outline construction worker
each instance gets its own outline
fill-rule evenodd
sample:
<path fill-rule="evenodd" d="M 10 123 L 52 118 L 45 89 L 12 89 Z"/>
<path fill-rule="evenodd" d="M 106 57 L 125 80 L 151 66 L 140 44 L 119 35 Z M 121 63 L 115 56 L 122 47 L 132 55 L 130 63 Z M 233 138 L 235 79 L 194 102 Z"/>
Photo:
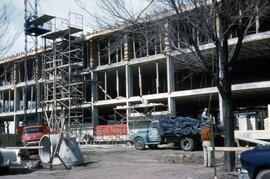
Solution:
<path fill-rule="evenodd" d="M 204 110 L 201 116 L 201 122 L 200 120 L 201 126 L 202 128 L 205 124 L 205 121 L 210 118 L 207 116 L 207 108 L 204 108 Z"/>
<path fill-rule="evenodd" d="M 208 120 L 205 122 L 205 126 L 201 129 L 201 140 L 203 148 L 204 160 L 204 166 L 207 167 L 211 167 L 212 165 L 212 152 L 207 150 L 207 147 L 211 147 L 212 146 L 211 139 L 212 135 L 210 126 L 212 121 Z"/>

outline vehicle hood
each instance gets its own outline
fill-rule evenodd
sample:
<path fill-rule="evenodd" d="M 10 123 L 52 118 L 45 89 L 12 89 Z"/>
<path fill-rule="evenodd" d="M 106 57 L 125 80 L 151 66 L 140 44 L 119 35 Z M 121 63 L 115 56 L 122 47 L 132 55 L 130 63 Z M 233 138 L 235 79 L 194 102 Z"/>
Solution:
<path fill-rule="evenodd" d="M 270 159 L 269 161 L 270 155 L 270 146 L 259 146 L 252 150 L 246 151 L 241 153 L 240 158 L 241 163 L 242 167 L 243 168 L 247 170 L 250 177 L 251 178 L 252 178 L 258 173 L 256 173 L 258 168 L 263 167 L 270 167 Z"/>

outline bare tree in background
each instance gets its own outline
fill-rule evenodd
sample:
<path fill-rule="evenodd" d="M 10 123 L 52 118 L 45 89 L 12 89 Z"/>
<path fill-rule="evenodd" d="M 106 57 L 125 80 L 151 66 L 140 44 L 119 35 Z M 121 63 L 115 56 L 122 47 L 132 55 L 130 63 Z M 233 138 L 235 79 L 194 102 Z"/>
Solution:
<path fill-rule="evenodd" d="M 212 77 L 217 87 L 222 99 L 224 126 L 224 136 L 225 134 L 224 145 L 228 147 L 234 146 L 234 122 L 232 92 L 232 75 L 235 69 L 244 38 L 248 33 L 256 33 L 255 24 L 257 18 L 265 16 L 269 9 L 269 1 L 259 0 L 211 0 L 192 0 L 188 1 L 184 0 L 169 0 L 164 3 L 169 7 L 173 8 L 176 14 L 176 19 L 181 24 L 179 28 L 182 29 L 179 39 L 180 46 L 174 43 L 176 40 L 171 40 L 172 49 L 176 50 L 184 54 L 189 51 L 191 55 L 184 55 L 183 57 L 187 56 L 192 58 L 185 59 L 181 59 L 186 63 L 188 68 L 192 70 L 194 66 L 209 73 Z M 214 58 L 214 66 L 215 70 L 209 65 L 209 61 L 203 49 L 201 48 L 200 43 L 212 43 L 214 46 L 214 53 L 212 57 Z M 235 161 L 235 154 L 232 152 L 225 152 L 224 159 L 224 166 L 226 171 L 231 171 L 234 169 Z M 229 45 L 229 38 L 237 38 L 235 45 Z"/>
<path fill-rule="evenodd" d="M 5 3 L 1 6 L 0 7 L 0 57 L 3 57 L 10 49 L 20 34 L 20 28 L 14 29 L 10 29 L 10 19 L 11 13 L 13 13 L 11 9 L 12 7 L 12 3 Z"/>
<path fill-rule="evenodd" d="M 6 44 L 3 44 L 3 42 L 6 36 L 6 34 L 8 30 L 8 23 L 9 25 L 7 18 L 7 9 L 6 5 L 2 5 L 4 6 L 0 7 L 0 57 L 1 57 L 7 48 L 8 47 L 4 45 Z"/>
<path fill-rule="evenodd" d="M 170 46 L 171 51 L 165 55 L 171 55 L 172 52 L 177 52 L 182 55 L 172 56 L 175 60 L 180 60 L 186 69 L 193 71 L 207 72 L 213 79 L 222 99 L 224 126 L 224 135 L 225 133 L 224 145 L 228 147 L 234 146 L 234 122 L 232 92 L 232 75 L 235 69 L 239 56 L 243 41 L 247 35 L 253 31 L 258 31 L 255 26 L 255 20 L 264 16 L 269 12 L 269 0 L 177 0 L 149 1 L 149 5 L 144 8 L 142 12 L 135 14 L 130 13 L 125 3 L 125 0 L 101 0 L 100 5 L 109 15 L 108 19 L 102 19 L 98 18 L 99 21 L 110 26 L 112 22 L 124 25 L 129 24 L 123 31 L 142 31 L 142 27 L 147 26 L 151 27 L 153 32 L 157 34 L 162 34 L 169 43 L 164 45 Z M 231 152 L 225 152 L 224 159 L 224 166 L 226 171 L 233 171 L 235 164 L 235 153 Z M 211 56 L 211 60 L 209 60 L 209 51 L 205 50 L 202 45 L 203 43 L 212 45 Z M 151 12 L 160 12 L 150 16 L 146 15 L 147 9 L 151 9 Z M 229 38 L 235 38 L 235 44 L 229 44 Z M 147 34 L 145 31 L 141 33 Z"/>

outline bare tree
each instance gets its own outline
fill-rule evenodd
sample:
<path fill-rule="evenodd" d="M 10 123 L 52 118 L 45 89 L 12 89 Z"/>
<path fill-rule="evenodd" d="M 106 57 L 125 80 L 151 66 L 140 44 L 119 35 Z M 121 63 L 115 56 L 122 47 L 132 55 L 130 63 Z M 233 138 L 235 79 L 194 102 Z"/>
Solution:
<path fill-rule="evenodd" d="M 214 80 L 222 99 L 224 126 L 224 132 L 225 136 L 224 143 L 225 146 L 234 146 L 234 122 L 232 92 L 232 75 L 235 69 L 243 42 L 245 36 L 254 30 L 256 32 L 255 25 L 256 19 L 265 15 L 269 9 L 269 1 L 251 0 L 240 0 L 236 1 L 228 0 L 192 0 L 188 1 L 182 0 L 169 0 L 166 2 L 169 7 L 173 8 L 176 13 L 176 20 L 181 24 L 182 32 L 179 38 L 180 47 L 175 44 L 175 40 L 171 40 L 171 48 L 185 54 L 188 50 L 193 58 L 185 59 L 186 55 L 183 56 L 188 68 L 194 69 L 194 66 L 209 73 Z M 215 71 L 209 64 L 207 55 L 200 44 L 206 42 L 214 45 L 214 63 Z M 225 171 L 233 171 L 235 160 L 235 154 L 231 152 L 225 152 L 224 161 Z M 229 44 L 229 38 L 236 38 L 236 44 Z"/>
<path fill-rule="evenodd" d="M 131 31 L 136 32 L 141 31 L 145 36 L 149 30 L 145 31 L 145 26 L 151 27 L 153 31 L 164 36 L 165 44 L 170 50 L 166 50 L 166 54 L 177 60 L 181 61 L 185 68 L 194 71 L 207 72 L 213 79 L 222 99 L 223 116 L 224 122 L 225 146 L 234 146 L 234 122 L 232 92 L 232 75 L 235 69 L 243 42 L 246 36 L 254 30 L 257 31 L 255 26 L 256 18 L 264 17 L 269 10 L 269 1 L 263 0 L 177 0 L 149 1 L 149 5 L 145 7 L 142 12 L 135 15 L 130 13 L 125 4 L 125 0 L 116 0 L 112 1 L 104 0 L 100 0 L 101 5 L 113 19 L 116 22 L 126 26 L 125 31 L 129 32 Z M 235 154 L 232 152 L 225 152 L 224 159 L 224 166 L 226 171 L 233 171 L 235 163 Z M 148 9 L 156 13 L 151 16 L 147 16 Z M 211 46 L 212 51 L 205 49 L 204 43 Z M 235 38 L 235 43 L 229 44 L 230 38 Z M 171 52 L 177 52 L 182 55 L 172 56 Z M 211 55 L 212 61 L 209 60 L 209 54 Z M 102 19 L 103 23 L 107 20 Z M 107 22 L 109 27 L 111 23 Z"/>
<path fill-rule="evenodd" d="M 10 17 L 12 13 L 13 13 L 11 9 L 12 5 L 11 3 L 5 3 L 1 6 L 0 7 L 0 57 L 3 57 L 10 49 L 20 34 L 20 29 L 10 29 L 10 25 L 11 21 Z"/>
<path fill-rule="evenodd" d="M 0 30 L 0 43 L 1 41 L 0 50 L 0 55 L 1 57 L 7 47 L 3 44 L 3 41 L 8 30 L 8 26 L 7 13 L 7 9 L 6 5 L 2 5 L 4 6 L 0 7 L 0 25 L 1 23 Z"/>

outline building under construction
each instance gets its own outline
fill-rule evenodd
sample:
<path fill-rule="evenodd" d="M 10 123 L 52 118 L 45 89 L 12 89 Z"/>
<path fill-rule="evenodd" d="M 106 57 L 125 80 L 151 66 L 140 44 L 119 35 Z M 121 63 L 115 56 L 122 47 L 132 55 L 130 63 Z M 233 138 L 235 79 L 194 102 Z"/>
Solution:
<path fill-rule="evenodd" d="M 25 121 L 29 124 L 34 123 L 46 123 L 54 127 L 61 125 L 61 119 L 65 119 L 68 128 L 78 137 L 86 134 L 93 135 L 95 140 L 126 140 L 129 134 L 136 129 L 147 126 L 150 121 L 163 115 L 182 116 L 191 116 L 198 119 L 204 108 L 209 108 L 211 113 L 220 121 L 221 99 L 211 77 L 205 72 L 191 72 L 183 67 L 182 62 L 173 57 L 181 56 L 170 48 L 168 40 L 161 32 L 153 30 L 155 23 L 151 26 L 151 21 L 160 21 L 165 27 L 169 27 L 165 33 L 170 33 L 172 27 L 175 34 L 174 39 L 177 43 L 177 34 L 181 34 L 181 28 L 171 21 L 163 20 L 172 18 L 172 15 L 166 15 L 158 16 L 159 19 L 150 19 L 145 27 L 140 27 L 144 32 L 124 30 L 132 25 L 127 24 L 86 34 L 83 33 L 83 18 L 80 14 L 70 13 L 69 18 L 61 19 L 48 15 L 40 15 L 26 16 L 26 35 L 36 43 L 34 48 L 27 47 L 25 52 L 12 55 L 0 60 L 0 121 L 2 132 L 16 133 L 16 129 L 21 121 Z M 234 109 L 236 117 L 244 113 L 250 116 L 254 116 L 256 120 L 255 130 L 264 129 L 263 120 L 267 115 L 267 106 L 270 102 L 270 32 L 269 19 L 256 18 L 254 30 L 249 32 L 244 41 L 236 71 L 233 77 L 233 87 Z M 207 51 L 212 51 L 214 47 L 205 38 L 201 38 L 197 41 Z M 236 41 L 233 36 L 228 42 L 233 45 Z M 109 129 L 115 125 L 118 129 Z M 38 38 L 42 42 L 37 44 Z"/>

